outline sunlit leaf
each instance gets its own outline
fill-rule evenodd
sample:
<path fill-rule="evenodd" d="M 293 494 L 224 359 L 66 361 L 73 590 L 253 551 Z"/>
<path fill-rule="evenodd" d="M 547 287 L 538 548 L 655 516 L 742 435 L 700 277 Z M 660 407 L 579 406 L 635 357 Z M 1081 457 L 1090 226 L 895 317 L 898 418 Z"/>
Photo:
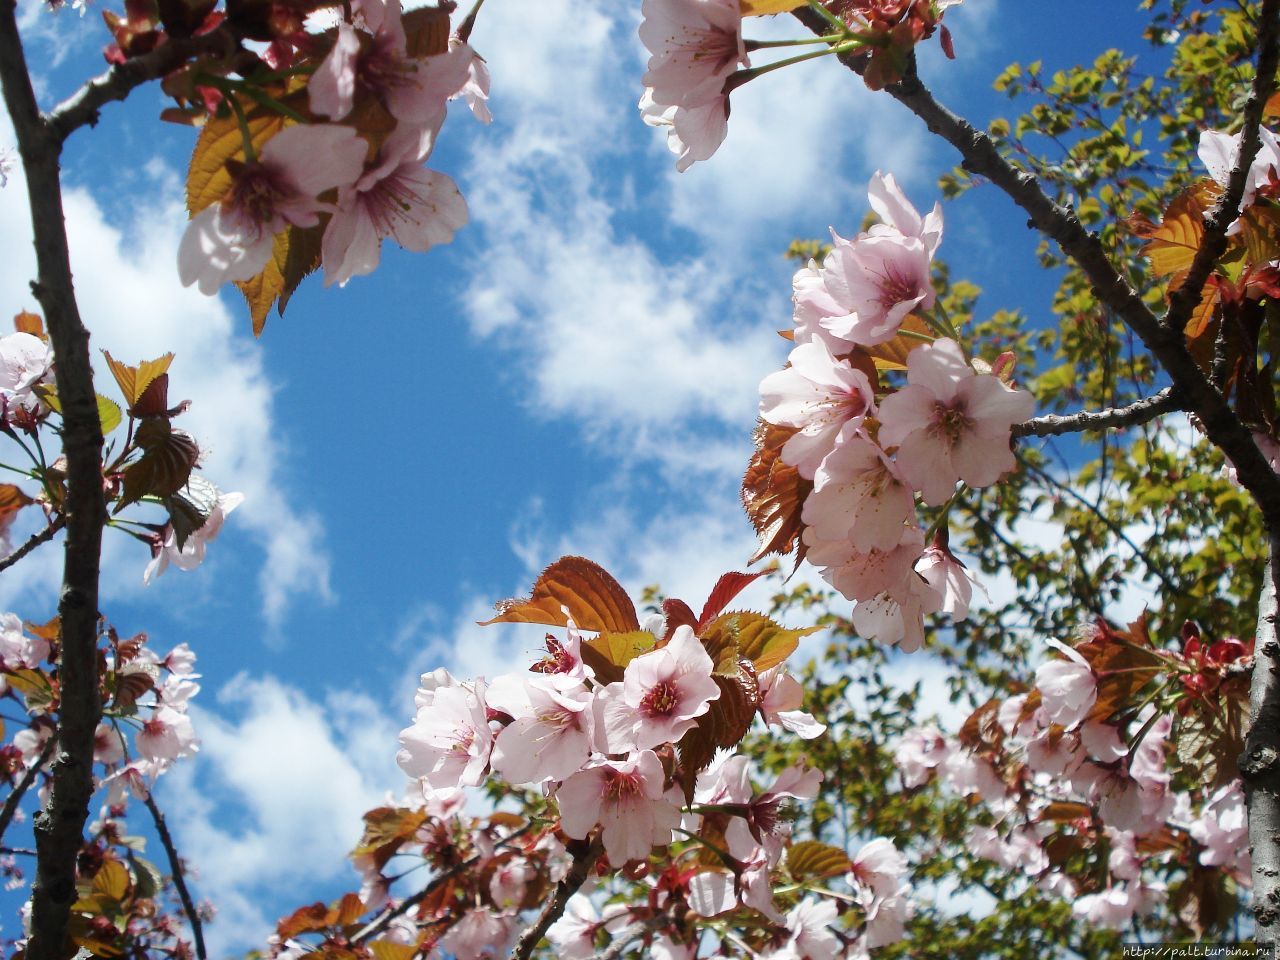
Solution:
<path fill-rule="evenodd" d="M 847 873 L 853 867 L 850 858 L 842 848 L 815 841 L 801 841 L 794 844 L 787 850 L 786 857 L 787 870 L 796 881 L 801 882 L 827 879 Z"/>
<path fill-rule="evenodd" d="M 174 357 L 173 353 L 167 353 L 156 359 L 142 362 L 136 366 L 131 366 L 115 360 L 107 351 L 103 351 L 104 356 L 124 398 L 127 407 L 132 407 L 154 379 L 166 373 Z"/>
<path fill-rule="evenodd" d="M 582 643 L 581 650 L 583 661 L 595 671 L 597 681 L 605 684 L 621 680 L 626 666 L 636 657 L 653 649 L 657 640 L 652 633 L 641 629 L 624 633 L 603 633 Z"/>
<path fill-rule="evenodd" d="M 13 325 L 16 332 L 27 333 L 47 341 L 48 337 L 44 329 L 42 318 L 37 314 L 23 310 L 14 317 Z"/>
<path fill-rule="evenodd" d="M 129 894 L 132 887 L 132 880 L 126 866 L 118 860 L 106 859 L 95 875 L 91 887 L 92 895 L 118 902 L 124 901 Z"/>
<path fill-rule="evenodd" d="M 739 0 L 740 11 L 742 16 L 759 16 L 786 12 L 807 5 L 807 0 Z"/>
<path fill-rule="evenodd" d="M 509 599 L 496 604 L 498 615 L 480 625 L 502 622 L 524 622 L 565 627 L 570 617 L 580 630 L 599 633 L 603 632 L 623 634 L 638 631 L 640 626 L 633 603 L 615 579 L 596 563 L 581 557 L 568 556 L 555 561 L 536 580 L 530 597 L 526 599 Z"/>
<path fill-rule="evenodd" d="M 925 344 L 921 337 L 936 339 L 936 334 L 931 330 L 925 321 L 915 314 L 909 314 L 900 326 L 900 333 L 888 342 L 875 346 L 862 348 L 871 358 L 877 369 L 896 370 L 906 370 L 907 355 L 912 350 Z"/>
<path fill-rule="evenodd" d="M 1131 226 L 1138 235 L 1148 241 L 1142 248 L 1142 254 L 1148 258 L 1155 276 L 1170 276 L 1168 291 L 1172 292 L 1180 285 L 1198 250 L 1205 227 L 1205 213 L 1212 206 L 1220 189 L 1213 181 L 1204 178 L 1183 191 L 1170 203 L 1160 224 L 1139 225 L 1131 221 Z"/>

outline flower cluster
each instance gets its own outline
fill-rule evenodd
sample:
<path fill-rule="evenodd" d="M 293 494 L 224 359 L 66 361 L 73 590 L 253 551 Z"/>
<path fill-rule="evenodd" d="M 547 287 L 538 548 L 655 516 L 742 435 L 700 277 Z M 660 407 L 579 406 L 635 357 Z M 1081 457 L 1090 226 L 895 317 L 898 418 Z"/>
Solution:
<path fill-rule="evenodd" d="M 966 840 L 976 855 L 1022 874 L 1043 891 L 1072 901 L 1074 913 L 1098 926 L 1121 931 L 1165 901 L 1224 895 L 1249 884 L 1249 859 L 1242 782 L 1228 771 L 1187 770 L 1184 751 L 1174 751 L 1175 715 L 1184 723 L 1188 710 L 1164 711 L 1160 690 L 1181 698 L 1186 678 L 1202 676 L 1180 654 L 1149 650 L 1140 624 L 1123 633 L 1099 622 L 1075 647 L 1053 643 L 1065 659 L 1049 659 L 1037 669 L 1033 690 L 983 705 L 953 739 L 931 726 L 915 729 L 898 742 L 896 758 L 904 786 L 914 790 L 938 776 L 957 795 L 977 795 L 992 823 L 971 828 Z M 1178 703 L 1195 703 L 1195 692 Z"/>
<path fill-rule="evenodd" d="M 857 601 L 852 620 L 858 631 L 913 652 L 923 641 L 923 616 L 941 611 L 959 620 L 967 616 L 974 581 L 948 549 L 944 528 L 928 545 L 916 514 L 916 494 L 930 507 L 947 504 L 960 481 L 971 488 L 991 485 L 1016 466 L 1009 442 L 1012 425 L 1028 418 L 1035 408 L 1031 394 L 1013 387 L 986 366 L 976 369 L 953 338 L 930 335 L 917 319 L 936 304 L 929 266 L 943 236 L 939 207 L 921 217 L 890 176 L 875 174 L 868 197 L 881 222 L 851 240 L 833 234 L 833 246 L 821 266 L 812 261 L 794 277 L 794 346 L 787 367 L 762 381 L 760 416 L 774 436 L 785 436 L 779 457 L 812 486 L 800 505 L 801 540 L 807 557 L 845 598 Z M 892 390 L 882 386 L 874 359 L 892 342 L 905 352 L 906 384 Z"/>
<path fill-rule="evenodd" d="M 178 264 L 181 281 L 211 295 L 226 281 L 247 281 L 261 274 L 277 251 L 279 234 L 292 228 L 318 231 L 319 260 L 327 283 L 345 284 L 351 277 L 372 272 L 379 263 L 381 243 L 387 237 L 417 253 L 448 242 L 467 221 L 467 207 L 451 177 L 424 167 L 434 148 L 450 99 L 464 98 L 478 117 L 487 121 L 488 72 L 482 60 L 459 38 L 425 55 L 407 29 L 398 0 L 365 0 L 351 5 L 352 15 L 323 38 L 330 46 L 305 85 L 305 102 L 286 108 L 287 125 L 259 145 L 244 125 L 243 159 L 227 162 L 224 190 L 201 199 L 179 247 Z M 276 38 L 269 56 L 277 69 L 302 75 L 319 38 L 300 33 Z"/>

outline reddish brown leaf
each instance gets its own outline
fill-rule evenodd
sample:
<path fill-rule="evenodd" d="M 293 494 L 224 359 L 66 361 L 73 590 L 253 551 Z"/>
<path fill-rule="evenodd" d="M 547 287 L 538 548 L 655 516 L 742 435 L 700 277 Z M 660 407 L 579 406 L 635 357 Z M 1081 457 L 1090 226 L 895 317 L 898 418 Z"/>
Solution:
<path fill-rule="evenodd" d="M 801 477 L 795 469 L 782 461 L 780 456 L 783 445 L 797 431 L 761 422 L 755 432 L 756 451 L 751 458 L 742 484 L 741 496 L 745 511 L 757 533 L 760 546 L 749 562 L 754 562 L 771 553 L 787 554 L 797 552 L 797 562 L 803 557 L 803 546 L 800 542 L 802 505 L 812 488 L 812 482 Z"/>
<path fill-rule="evenodd" d="M 137 366 L 130 366 L 113 359 L 107 350 L 102 352 L 126 402 L 126 407 L 131 407 L 135 404 L 152 381 L 167 371 L 174 357 L 174 353 L 167 353 L 156 359 L 142 362 Z"/>
<path fill-rule="evenodd" d="M 326 919 L 328 915 L 328 907 L 322 902 L 316 902 L 310 905 L 299 908 L 278 923 L 277 928 L 278 935 L 282 941 L 296 936 L 301 933 L 323 930 L 326 925 Z"/>
<path fill-rule="evenodd" d="M 1168 292 L 1176 290 L 1184 278 L 1199 247 L 1204 230 L 1204 214 L 1214 203 L 1221 188 L 1208 178 L 1198 181 L 1178 195 L 1170 204 L 1161 223 L 1153 227 L 1140 227 L 1138 235 L 1148 241 L 1140 252 L 1150 260 L 1154 274 L 1158 276 L 1170 276 Z"/>
<path fill-rule="evenodd" d="M 135 436 L 137 443 L 144 451 L 143 455 L 124 470 L 123 490 L 115 508 L 116 512 L 148 495 L 164 498 L 173 495 L 187 484 L 199 456 L 199 449 L 194 440 L 184 432 L 174 430 L 166 418 L 150 418 L 142 422 Z"/>
<path fill-rule="evenodd" d="M 25 311 L 17 314 L 14 318 L 14 327 L 16 332 L 27 333 L 47 341 L 47 335 L 44 329 L 42 318 L 37 314 Z"/>
<path fill-rule="evenodd" d="M 588 632 L 625 634 L 641 629 L 633 603 L 617 581 L 600 566 L 585 558 L 570 556 L 562 558 L 549 566 L 536 580 L 530 598 L 504 600 L 495 605 L 499 615 L 480 625 L 502 622 L 525 622 L 565 627 L 570 617 L 578 628 Z"/>
<path fill-rule="evenodd" d="M 1047 805 L 1041 813 L 1039 819 L 1041 821 L 1064 822 L 1071 822 L 1082 819 L 1087 820 L 1091 819 L 1091 808 L 1082 803 L 1070 802 L 1055 802 Z"/>
<path fill-rule="evenodd" d="M 692 610 L 683 600 L 675 599 L 668 599 L 663 601 L 662 608 L 665 619 L 665 627 L 664 640 L 668 640 L 678 627 L 682 626 L 697 627 L 698 622 Z"/>
<path fill-rule="evenodd" d="M 741 660 L 739 664 L 741 671 L 738 677 L 715 676 L 713 678 L 720 690 L 720 698 L 711 702 L 708 712 L 698 719 L 697 725 L 688 731 L 677 744 L 680 761 L 680 781 L 685 788 L 686 796 L 691 798 L 696 774 L 710 763 L 717 749 L 731 747 L 739 743 L 749 728 L 759 704 L 759 689 L 754 669 L 749 661 Z"/>
<path fill-rule="evenodd" d="M 961 744 L 973 751 L 986 753 L 999 751 L 1004 741 L 1004 731 L 998 721 L 998 713 L 1003 700 L 994 697 L 980 706 L 966 719 L 957 736 Z"/>
<path fill-rule="evenodd" d="M 700 630 L 705 627 L 722 612 L 727 604 L 732 601 L 745 587 L 769 571 L 763 570 L 753 573 L 729 572 L 722 575 L 713 588 L 697 621 L 697 628 Z"/>

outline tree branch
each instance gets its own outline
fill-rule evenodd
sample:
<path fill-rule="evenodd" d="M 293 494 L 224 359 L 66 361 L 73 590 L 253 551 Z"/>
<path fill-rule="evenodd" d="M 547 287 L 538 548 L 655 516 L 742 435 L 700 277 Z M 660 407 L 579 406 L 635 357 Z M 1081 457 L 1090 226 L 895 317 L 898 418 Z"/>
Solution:
<path fill-rule="evenodd" d="M 174 884 L 178 892 L 183 909 L 192 930 L 195 952 L 199 960 L 206 960 L 207 957 L 201 920 L 186 883 L 183 865 L 174 844 L 164 816 L 150 792 L 144 797 L 144 804 L 150 812 L 162 844 L 166 852 L 170 866 Z"/>
<path fill-rule="evenodd" d="M 41 545 L 51 540 L 64 527 L 64 519 L 60 515 L 53 523 L 31 537 L 21 546 L 7 556 L 0 560 L 0 573 L 17 563 Z"/>
<path fill-rule="evenodd" d="M 905 78 L 884 90 L 924 121 L 929 130 L 949 142 L 961 154 L 963 168 L 992 182 L 1029 215 L 1028 225 L 1057 243 L 1085 274 L 1096 297 L 1135 332 L 1163 367 L 1183 402 L 1183 407 L 1199 417 L 1210 440 L 1236 465 L 1240 483 L 1253 495 L 1270 529 L 1280 530 L 1280 480 L 1259 451 L 1249 431 L 1199 367 L 1187 349 L 1182 329 L 1171 329 L 1154 314 L 1112 262 L 1096 234 L 1090 233 L 1073 213 L 1046 196 L 1035 176 L 1018 169 L 1002 156 L 992 139 L 938 102 L 915 74 L 914 60 Z M 792 14 L 820 36 L 826 30 L 826 22 L 810 8 L 798 8 Z M 867 62 L 850 53 L 838 56 L 848 68 L 859 74 Z M 1267 0 L 1269 6 L 1279 0 Z"/>
<path fill-rule="evenodd" d="M 1146 423 L 1168 412 L 1180 409 L 1180 404 L 1172 388 L 1167 388 L 1154 395 L 1134 402 L 1125 406 L 1096 411 L 1083 411 L 1068 415 L 1044 415 L 1013 426 L 1012 437 L 1017 438 L 1030 436 L 1041 437 L 1088 431 L 1098 431 L 1121 428 Z"/>
<path fill-rule="evenodd" d="M 208 33 L 187 38 L 169 40 L 146 54 L 128 59 L 90 80 L 50 112 L 45 119 L 50 134 L 59 146 L 80 126 L 96 124 L 101 109 L 107 102 L 122 100 L 136 87 L 171 73 L 192 58 L 211 53 L 228 55 L 235 50 L 235 41 L 223 28 Z"/>
<path fill-rule="evenodd" d="M 1217 203 L 1206 218 L 1204 232 L 1185 279 L 1170 297 L 1164 323 L 1172 330 L 1182 331 L 1195 308 L 1200 302 L 1204 285 L 1227 246 L 1226 230 L 1237 217 L 1253 162 L 1260 148 L 1260 126 L 1265 105 L 1275 85 L 1277 62 L 1280 57 L 1280 0 L 1263 0 L 1259 14 L 1258 61 L 1252 90 L 1243 110 L 1244 122 L 1237 161 L 1228 179 L 1228 183 Z"/>
<path fill-rule="evenodd" d="M 97 664 L 98 588 L 101 540 L 106 517 L 101 468 L 102 439 L 88 346 L 89 335 L 79 316 L 72 280 L 59 177 L 60 141 L 39 114 L 16 21 L 16 0 L 0 0 L 0 81 L 22 160 L 31 214 L 38 275 L 31 287 L 43 310 L 55 358 L 56 385 L 63 411 L 63 443 L 67 464 L 64 512 L 67 534 L 59 609 L 60 629 L 58 754 L 53 764 L 48 806 L 33 823 L 38 855 L 27 960 L 60 960 L 66 954 L 69 908 L 76 898 L 76 862 L 92 797 L 94 732 L 101 716 Z"/>
<path fill-rule="evenodd" d="M 1280 643 L 1277 639 L 1277 574 L 1280 570 L 1280 537 L 1272 535 L 1269 559 L 1264 571 L 1255 644 L 1255 657 L 1250 690 L 1250 724 L 1239 766 L 1243 778 L 1248 812 L 1249 847 L 1252 858 L 1253 908 L 1256 924 L 1255 938 L 1260 943 L 1273 943 L 1280 939 L 1280 753 L 1275 745 L 1280 742 Z"/>
<path fill-rule="evenodd" d="M 382 932 L 396 919 L 424 900 L 446 882 L 453 877 L 478 863 L 482 857 L 479 853 L 438 874 L 420 890 L 385 912 L 365 926 L 351 938 L 351 942 L 358 944 L 363 943 Z M 530 831 L 533 826 L 532 822 L 509 834 L 495 847 L 499 848 L 507 846 L 514 840 Z"/>
<path fill-rule="evenodd" d="M 603 848 L 598 835 L 581 853 L 575 855 L 569 871 L 557 885 L 552 898 L 546 905 L 534 924 L 521 935 L 512 954 L 512 960 L 528 960 L 547 930 L 563 913 L 569 900 L 583 885 Z"/>
<path fill-rule="evenodd" d="M 33 783 L 40 770 L 48 761 L 52 755 L 56 744 L 55 738 L 51 737 L 46 742 L 36 763 L 26 770 L 23 776 L 8 796 L 0 810 L 0 839 L 4 835 L 12 821 L 21 800 Z"/>

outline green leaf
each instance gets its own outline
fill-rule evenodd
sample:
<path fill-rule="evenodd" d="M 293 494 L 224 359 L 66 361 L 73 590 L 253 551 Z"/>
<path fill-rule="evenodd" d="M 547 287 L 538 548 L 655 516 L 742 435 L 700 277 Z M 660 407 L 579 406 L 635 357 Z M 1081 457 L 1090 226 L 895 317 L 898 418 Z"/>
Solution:
<path fill-rule="evenodd" d="M 98 393 L 96 397 L 101 429 L 104 436 L 112 432 L 122 421 L 122 411 L 117 403 Z"/>

